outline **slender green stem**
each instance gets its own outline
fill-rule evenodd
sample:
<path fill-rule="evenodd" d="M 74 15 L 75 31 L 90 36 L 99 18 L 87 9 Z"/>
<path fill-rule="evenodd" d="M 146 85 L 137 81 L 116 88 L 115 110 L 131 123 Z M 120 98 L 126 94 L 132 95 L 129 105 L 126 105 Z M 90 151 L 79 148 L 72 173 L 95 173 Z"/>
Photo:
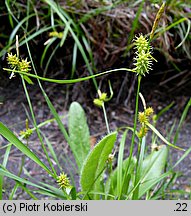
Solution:
<path fill-rule="evenodd" d="M 21 160 L 21 164 L 18 174 L 19 178 L 20 177 L 22 173 L 25 161 L 25 155 L 22 155 Z"/>
<path fill-rule="evenodd" d="M 24 166 L 25 160 L 25 155 L 22 155 L 21 164 L 20 171 L 19 169 L 18 176 L 20 177 L 21 174 Z M 28 147 L 29 142 L 27 141 L 29 141 L 27 137 L 26 142 L 26 146 Z M 26 129 L 27 129 L 27 128 L 26 127 Z"/>
<path fill-rule="evenodd" d="M 129 171 L 130 166 L 133 154 L 134 145 L 136 132 L 137 122 L 138 114 L 138 110 L 139 96 L 141 81 L 142 76 L 140 74 L 138 77 L 138 83 L 136 97 L 136 104 L 135 111 L 134 124 L 133 133 L 131 141 L 131 144 L 129 156 L 128 164 L 124 174 L 123 183 L 123 187 L 121 188 L 121 192 L 119 198 L 117 199 L 121 199 L 122 194 L 122 190 L 125 184 L 126 184 L 125 180 L 127 175 Z M 129 184 L 128 187 L 126 188 L 129 188 Z"/>
<path fill-rule="evenodd" d="M 17 190 L 21 184 L 17 181 L 16 182 L 16 183 L 9 197 L 9 200 L 12 200 Z M 21 159 L 21 163 L 19 171 L 17 176 L 20 177 L 22 173 L 25 161 L 25 155 L 22 155 Z M 26 144 L 28 147 L 28 138 L 27 140 L 27 144 Z M 22 193 L 24 191 L 23 187 L 22 189 Z"/>
<path fill-rule="evenodd" d="M 47 152 L 44 144 L 43 139 L 41 135 L 38 127 L 37 126 L 37 125 L 35 117 L 32 106 L 30 98 L 28 92 L 23 76 L 21 75 L 23 87 L 25 92 L 25 96 L 26 95 L 29 106 L 31 113 L 34 125 L 36 129 L 37 134 L 39 138 L 42 148 L 46 156 L 50 166 L 51 166 L 52 170 L 55 173 L 51 173 L 52 177 L 54 177 L 56 180 L 57 175 L 55 169 L 54 171 L 54 167 L 53 167 Z"/>
<path fill-rule="evenodd" d="M 12 145 L 10 142 L 9 145 L 8 145 L 4 154 L 4 156 L 2 164 L 2 165 L 5 169 L 8 161 L 8 160 Z M 3 198 L 3 180 L 4 176 L 2 175 L 0 175 L 0 200 L 4 199 Z"/>
<path fill-rule="evenodd" d="M 140 160 L 141 158 L 140 159 L 140 154 L 142 146 L 141 147 L 142 141 L 142 137 L 139 141 L 138 146 L 137 159 L 136 168 L 135 175 L 135 179 L 134 186 L 135 186 L 138 185 L 137 187 L 136 188 L 136 189 L 133 194 L 133 200 L 137 200 L 138 198 L 139 192 L 139 184 L 138 184 L 140 179 L 140 175 L 141 167 L 142 165 Z"/>
<path fill-rule="evenodd" d="M 14 70 L 15 71 L 11 70 L 13 69 L 3 68 L 3 70 L 11 72 L 17 73 L 28 76 L 28 77 L 32 77 L 36 79 L 48 82 L 56 83 L 61 84 L 71 84 L 79 82 L 84 81 L 97 77 L 110 73 L 122 71 L 135 72 L 134 70 L 125 68 L 122 68 L 110 70 L 96 74 L 89 76 L 81 78 L 68 80 L 60 80 L 47 78 L 38 76 L 35 71 L 35 74 L 27 73 L 22 71 Z"/>
<path fill-rule="evenodd" d="M 102 107 L 104 114 L 105 121 L 107 129 L 108 135 L 110 132 L 108 121 L 106 110 L 104 104 L 103 102 Z"/>

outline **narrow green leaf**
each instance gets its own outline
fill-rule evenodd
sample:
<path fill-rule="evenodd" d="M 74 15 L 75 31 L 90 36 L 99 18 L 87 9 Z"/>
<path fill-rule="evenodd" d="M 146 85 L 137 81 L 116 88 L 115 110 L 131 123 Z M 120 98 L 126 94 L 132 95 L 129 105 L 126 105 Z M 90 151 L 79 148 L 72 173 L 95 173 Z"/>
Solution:
<path fill-rule="evenodd" d="M 172 28 L 173 28 L 179 24 L 185 21 L 187 21 L 187 19 L 188 18 L 185 17 L 181 18 L 178 20 L 174 22 L 168 26 L 164 28 L 162 27 L 158 29 L 159 30 L 155 32 L 159 32 L 152 38 L 154 39 L 158 38 L 158 37 L 166 32 Z"/>
<path fill-rule="evenodd" d="M 44 70 L 43 76 L 45 77 L 47 73 L 49 65 L 52 59 L 55 55 L 55 54 L 59 47 L 59 44 L 57 44 L 54 48 L 46 62 L 46 66 Z"/>
<path fill-rule="evenodd" d="M 83 47 L 75 31 L 76 29 L 78 32 L 78 26 L 76 25 L 75 24 L 69 16 L 63 9 L 60 5 L 55 2 L 51 0 L 44 0 L 44 2 L 48 4 L 52 9 L 57 14 L 68 29 L 76 44 L 81 53 L 81 54 L 91 75 L 93 75 L 93 72 L 89 62 L 89 60 Z M 93 78 L 92 78 L 96 89 L 98 89 L 98 86 L 96 81 L 93 76 Z M 74 29 L 71 26 L 71 22 L 73 23 Z"/>
<path fill-rule="evenodd" d="M 62 170 L 62 168 L 58 160 L 58 158 L 51 143 L 47 137 L 43 134 L 43 136 L 48 147 L 49 151 L 53 158 L 60 170 L 61 172 Z"/>
<path fill-rule="evenodd" d="M 69 22 L 68 24 L 65 28 L 63 34 L 63 36 L 60 42 L 60 47 L 62 47 L 67 37 L 69 29 L 68 30 Z"/>
<path fill-rule="evenodd" d="M 48 50 L 51 45 L 55 42 L 57 38 L 56 37 L 52 37 L 54 38 L 49 39 L 49 41 L 45 48 L 44 49 L 43 54 L 41 55 L 40 64 L 41 69 L 43 66 L 44 60 Z"/>
<path fill-rule="evenodd" d="M 82 191 L 87 193 L 91 191 L 98 192 L 100 192 L 100 185 L 101 175 L 103 171 L 105 166 L 106 166 L 108 157 L 112 150 L 117 137 L 117 132 L 113 132 L 104 137 L 94 148 L 87 157 L 87 158 L 82 168 L 80 183 L 81 185 Z M 85 196 L 85 199 L 88 199 L 88 197 L 92 199 L 99 199 L 99 195 L 92 196 L 88 195 L 89 196 Z"/>
<path fill-rule="evenodd" d="M 46 188 L 29 181 L 29 180 L 24 179 L 13 174 L 7 170 L 2 167 L 2 169 L 0 166 L 0 175 L 3 175 L 16 181 L 24 184 L 30 185 L 39 189 L 43 191 L 49 193 L 54 194 L 57 196 L 55 197 L 65 198 L 63 192 L 60 190 L 50 186 L 49 185 L 45 185 L 45 186 L 49 186 L 50 189 L 48 189 Z"/>
<path fill-rule="evenodd" d="M 117 186 L 118 194 L 120 194 L 122 189 L 123 175 L 122 177 L 123 173 L 123 164 L 124 148 L 127 134 L 127 130 L 126 130 L 123 135 L 120 143 L 118 158 L 118 162 L 117 167 L 118 167 L 117 172 Z"/>
<path fill-rule="evenodd" d="M 139 153 L 138 154 L 138 158 L 136 166 L 135 177 L 135 181 L 134 186 L 135 184 L 136 188 L 133 194 L 133 199 L 138 199 L 139 189 L 139 185 L 136 184 L 140 181 L 142 172 L 143 172 L 143 161 L 145 153 L 146 138 L 144 137 L 140 140 L 141 142 L 139 143 L 139 147 L 137 148 L 140 148 L 140 153 Z M 139 149 L 138 151 L 139 152 Z"/>
<path fill-rule="evenodd" d="M 191 25 L 191 23 L 189 19 L 186 19 L 187 23 L 187 27 L 188 25 L 187 30 L 187 31 L 184 37 L 180 43 L 180 44 L 175 47 L 175 49 L 176 49 L 183 45 L 183 44 L 188 37 L 190 33 Z"/>
<path fill-rule="evenodd" d="M 16 35 L 18 31 L 26 21 L 30 19 L 31 17 L 35 16 L 35 13 L 34 13 L 32 14 L 31 14 L 23 19 L 24 20 L 21 20 L 13 30 L 9 37 L 9 41 L 8 44 L 11 45 L 11 44 L 15 38 Z"/>
<path fill-rule="evenodd" d="M 72 61 L 72 67 L 71 76 L 71 80 L 74 76 L 74 74 L 76 70 L 77 58 L 77 44 L 75 43 L 73 48 Z"/>
<path fill-rule="evenodd" d="M 14 145 L 22 152 L 28 157 L 30 158 L 36 163 L 40 166 L 50 174 L 52 175 L 51 171 L 49 169 L 35 154 L 25 145 L 6 127 L 1 121 L 0 123 L 0 134 L 4 137 L 10 142 Z"/>
<path fill-rule="evenodd" d="M 128 167 L 129 162 L 129 158 L 127 158 L 124 160 L 123 161 L 122 168 L 122 176 L 124 180 L 125 184 L 123 184 L 120 191 L 119 192 L 117 187 L 118 183 L 118 169 L 121 169 L 118 165 L 116 168 L 111 174 L 106 183 L 106 190 L 108 194 L 112 194 L 113 195 L 117 198 L 120 199 L 124 198 L 128 191 L 128 187 L 127 186 L 130 181 L 130 179 L 131 181 L 133 176 L 134 178 L 134 170 L 136 163 L 136 158 L 134 157 L 132 157 L 130 164 L 129 171 L 125 177 L 125 172 L 127 165 Z"/>
<path fill-rule="evenodd" d="M 85 113 L 83 109 L 78 102 L 74 102 L 70 105 L 69 114 L 69 131 L 70 143 L 69 143 L 79 169 L 80 171 L 82 166 L 82 165 L 90 150 L 90 136 L 86 118 Z"/>
<path fill-rule="evenodd" d="M 172 102 L 164 108 L 158 113 L 156 114 L 155 121 L 157 121 L 160 117 L 161 116 L 166 112 L 173 106 L 175 102 L 174 101 Z"/>
<path fill-rule="evenodd" d="M 163 146 L 159 151 L 155 151 L 150 154 L 143 162 L 142 171 L 142 179 L 140 183 L 139 190 L 139 194 L 138 198 L 140 199 L 143 195 L 153 187 L 153 183 L 155 183 L 158 177 L 159 178 L 161 176 L 162 172 L 164 169 L 167 159 L 168 154 L 168 150 L 166 146 Z"/>
<path fill-rule="evenodd" d="M 160 138 L 163 142 L 172 147 L 180 150 L 185 151 L 185 150 L 179 147 L 172 144 L 168 141 L 160 134 L 158 130 L 149 123 L 147 123 L 147 126 Z"/>
<path fill-rule="evenodd" d="M 23 77 L 28 84 L 34 84 L 30 78 L 28 76 L 24 75 Z"/>
<path fill-rule="evenodd" d="M 36 37 L 40 35 L 44 32 L 47 32 L 52 29 L 52 26 L 46 27 L 45 25 L 44 27 L 37 31 L 36 31 L 32 34 L 31 34 L 24 40 L 19 43 L 19 46 L 21 46 L 25 44 L 31 40 L 32 40 Z"/>
<path fill-rule="evenodd" d="M 182 126 L 184 122 L 189 110 L 191 106 L 191 98 L 190 98 L 184 109 L 184 111 L 182 113 L 181 118 L 178 125 L 175 135 L 174 139 L 174 143 L 176 143 L 177 142 L 179 133 Z"/>
<path fill-rule="evenodd" d="M 4 153 L 3 164 L 2 162 L 3 167 L 6 167 L 8 160 L 12 145 L 13 144 L 9 143 L 6 149 L 6 152 Z M 3 180 L 4 176 L 2 175 L 0 175 L 0 200 L 2 200 L 3 196 L 3 192 L 2 194 L 3 188 Z"/>

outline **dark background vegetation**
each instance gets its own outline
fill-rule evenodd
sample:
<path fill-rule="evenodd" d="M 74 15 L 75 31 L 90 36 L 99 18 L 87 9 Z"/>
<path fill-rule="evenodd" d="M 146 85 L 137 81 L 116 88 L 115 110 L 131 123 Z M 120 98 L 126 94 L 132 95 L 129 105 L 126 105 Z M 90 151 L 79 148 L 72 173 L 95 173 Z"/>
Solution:
<path fill-rule="evenodd" d="M 162 1 L 93 1 L 68 0 L 64 1 L 56 1 L 64 11 L 68 22 L 70 23 L 74 22 L 74 25 L 70 24 L 75 34 L 81 43 L 86 53 L 90 65 L 94 73 L 113 68 L 124 67 L 132 68 L 133 60 L 133 50 L 131 45 L 134 36 L 141 33 L 146 35 L 150 33 L 155 16 Z M 39 74 L 54 78 L 70 79 L 72 77 L 81 77 L 89 74 L 86 64 L 79 50 L 74 48 L 76 44 L 73 37 L 69 32 L 66 36 L 65 43 L 60 47 L 60 39 L 58 38 L 51 44 L 43 60 L 42 57 L 45 47 L 44 43 L 51 38 L 49 33 L 54 31 L 59 32 L 63 32 L 66 26 L 57 14 L 52 12 L 46 1 L 19 1 L 1 1 L 0 12 L 1 25 L 0 29 L 1 85 L 8 83 L 7 74 L 3 73 L 2 67 L 6 65 L 5 57 L 7 52 L 14 52 L 15 34 L 19 34 L 20 44 L 24 39 L 24 33 L 27 37 L 31 36 L 29 44 L 33 58 Z M 153 70 L 145 81 L 160 87 L 160 91 L 170 91 L 185 95 L 189 95 L 190 77 L 190 69 L 191 56 L 190 52 L 191 48 L 190 41 L 190 17 L 191 12 L 189 1 L 167 1 L 165 12 L 160 21 L 158 28 L 158 32 L 152 43 L 153 47 L 153 54 L 159 63 L 154 63 Z M 127 97 L 128 92 L 134 84 L 134 79 L 133 75 L 115 74 L 108 78 L 113 80 L 113 86 L 116 98 L 115 103 L 120 101 L 124 102 Z M 25 43 L 20 48 L 20 54 L 24 59 L 28 56 Z M 91 81 L 81 84 L 90 88 Z M 99 83 L 105 80 L 105 77 L 97 79 Z M 52 53 L 54 53 L 50 60 L 50 64 L 47 64 Z M 40 33 L 44 29 L 49 27 L 51 28 Z M 88 42 L 88 49 L 84 46 Z M 31 16 L 28 20 L 25 18 Z M 179 25 L 176 21 L 180 21 Z M 125 83 L 121 82 L 125 79 Z"/>

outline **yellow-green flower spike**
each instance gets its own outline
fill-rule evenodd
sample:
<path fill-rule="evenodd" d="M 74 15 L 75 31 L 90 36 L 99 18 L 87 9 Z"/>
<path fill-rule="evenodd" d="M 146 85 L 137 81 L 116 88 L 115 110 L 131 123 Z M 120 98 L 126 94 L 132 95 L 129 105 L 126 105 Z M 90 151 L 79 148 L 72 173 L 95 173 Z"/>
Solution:
<path fill-rule="evenodd" d="M 145 109 L 145 115 L 149 117 L 149 116 L 153 115 L 154 111 L 152 107 L 148 107 L 150 108 Z"/>
<path fill-rule="evenodd" d="M 60 39 L 63 37 L 63 33 L 61 32 L 54 31 L 49 33 L 49 37 L 56 37 Z"/>
<path fill-rule="evenodd" d="M 107 93 L 102 93 L 98 88 L 98 94 L 99 98 L 94 99 L 93 103 L 97 106 L 100 107 L 102 107 L 105 101 L 106 103 L 108 100 Z"/>
<path fill-rule="evenodd" d="M 114 158 L 114 154 L 109 154 L 107 161 L 108 163 L 112 163 L 112 162 Z"/>
<path fill-rule="evenodd" d="M 57 178 L 57 182 L 60 187 L 60 188 L 65 189 L 71 187 L 69 178 L 67 176 L 65 173 L 60 173 L 60 174 Z"/>
<path fill-rule="evenodd" d="M 140 138 L 144 138 L 142 137 L 146 136 L 147 132 L 148 132 L 148 128 L 144 126 L 142 127 L 141 128 L 139 132 L 138 133 L 138 137 Z"/>
<path fill-rule="evenodd" d="M 33 133 L 32 129 L 29 128 L 24 131 L 21 131 L 20 134 L 21 136 L 22 134 L 24 139 L 29 139 L 29 138 L 32 134 Z"/>
<path fill-rule="evenodd" d="M 144 112 L 139 112 L 138 115 L 138 119 L 141 124 L 146 124 L 148 122 L 148 118 L 145 114 Z"/>
<path fill-rule="evenodd" d="M 7 60 L 8 64 L 10 67 L 10 68 L 14 69 L 12 68 L 17 68 L 19 64 L 19 58 L 15 55 L 17 54 L 13 55 L 12 53 L 8 53 Z"/>
<path fill-rule="evenodd" d="M 107 93 L 101 93 L 100 97 L 98 98 L 101 100 L 105 102 L 106 102 L 108 98 L 107 97 Z"/>
<path fill-rule="evenodd" d="M 94 99 L 93 103 L 97 106 L 100 107 L 102 107 L 104 102 L 102 100 L 98 99 Z"/>
<path fill-rule="evenodd" d="M 135 49 L 136 48 L 138 53 L 142 53 L 143 50 L 145 53 L 152 47 L 149 47 L 149 43 L 147 39 L 141 34 L 138 36 L 136 36 L 134 42 L 135 40 L 135 47 L 136 45 Z"/>
<path fill-rule="evenodd" d="M 27 61 L 27 57 L 25 60 L 23 58 L 19 63 L 18 69 L 22 71 L 27 72 L 30 70 L 30 62 Z"/>
<path fill-rule="evenodd" d="M 13 69 L 20 70 L 20 71 L 27 72 L 30 70 L 30 62 L 27 61 L 27 58 L 25 59 L 20 60 L 17 56 L 16 53 L 14 56 L 11 52 L 10 55 L 8 52 L 7 60 L 8 64 L 12 70 Z"/>
<path fill-rule="evenodd" d="M 136 57 L 134 59 L 135 61 L 134 66 L 135 64 L 135 69 L 134 69 L 137 74 L 137 75 L 141 75 L 145 76 L 146 73 L 150 73 L 149 72 L 152 68 L 151 69 L 153 57 L 151 55 L 151 45 L 150 47 L 149 42 L 143 35 L 139 35 L 141 36 L 135 38 L 135 49 L 137 50 L 136 53 Z"/>

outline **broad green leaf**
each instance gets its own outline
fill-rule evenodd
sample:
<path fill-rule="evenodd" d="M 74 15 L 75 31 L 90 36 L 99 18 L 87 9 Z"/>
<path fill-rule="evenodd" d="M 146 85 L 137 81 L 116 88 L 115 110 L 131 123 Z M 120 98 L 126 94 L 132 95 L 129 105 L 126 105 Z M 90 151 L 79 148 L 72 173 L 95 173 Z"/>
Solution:
<path fill-rule="evenodd" d="M 40 166 L 50 174 L 52 175 L 51 171 L 49 169 L 35 154 L 25 145 L 6 127 L 1 121 L 0 123 L 0 134 L 4 137 L 10 142 L 14 145 L 22 152 L 28 157 L 30 158 L 36 163 Z"/>
<path fill-rule="evenodd" d="M 88 192 L 92 191 L 96 192 L 100 192 L 101 184 L 100 186 L 101 175 L 105 168 L 107 164 L 107 161 L 108 157 L 112 150 L 117 137 L 117 132 L 113 132 L 104 137 L 94 148 L 89 154 L 86 159 L 84 164 L 83 165 L 82 169 L 80 182 L 82 190 L 87 195 L 83 198 L 88 199 L 88 198 L 93 199 L 99 199 L 99 195 L 96 195 L 92 196 L 88 195 Z"/>
<path fill-rule="evenodd" d="M 163 171 L 167 160 L 168 150 L 166 146 L 162 146 L 162 148 L 157 151 L 152 152 L 143 162 L 142 173 L 143 173 L 142 176 L 139 189 L 139 199 L 148 191 L 153 187 L 153 185 L 156 181 L 161 175 Z"/>
<path fill-rule="evenodd" d="M 78 102 L 74 102 L 70 105 L 69 114 L 69 126 L 70 147 L 74 155 L 76 162 L 78 166 L 79 170 L 81 170 L 82 165 L 90 150 L 90 140 L 89 129 L 88 127 L 86 118 L 85 113 L 83 109 Z"/>

